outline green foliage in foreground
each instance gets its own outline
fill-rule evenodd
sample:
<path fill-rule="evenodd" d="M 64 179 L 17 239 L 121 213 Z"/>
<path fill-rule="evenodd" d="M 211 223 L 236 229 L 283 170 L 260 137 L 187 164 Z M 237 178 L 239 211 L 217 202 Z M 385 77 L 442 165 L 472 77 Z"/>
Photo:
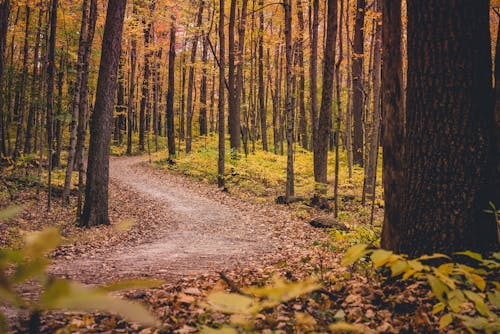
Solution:
<path fill-rule="evenodd" d="M 28 310 L 31 315 L 29 327 L 33 328 L 39 326 L 39 312 L 51 310 L 97 311 L 108 312 L 120 315 L 128 320 L 150 326 L 155 325 L 156 321 L 146 308 L 136 303 L 126 301 L 110 296 L 109 292 L 125 289 L 140 288 L 149 288 L 158 286 L 162 282 L 155 280 L 124 281 L 95 288 L 90 288 L 78 283 L 63 279 L 54 279 L 47 274 L 46 270 L 51 261 L 46 256 L 59 245 L 61 240 L 60 233 L 55 229 L 52 228 L 30 234 L 26 237 L 25 244 L 20 250 L 0 249 L 0 303 L 9 305 L 14 308 Z M 18 286 L 29 282 L 39 283 L 42 287 L 40 296 L 38 300 L 26 300 L 14 290 Z M 0 212 L 0 221 L 8 219 L 20 211 L 14 207 Z M 0 333 L 7 332 L 7 324 L 5 316 L 0 312 Z"/>
<path fill-rule="evenodd" d="M 500 284 L 498 280 L 500 268 L 500 253 L 495 253 L 489 258 L 485 258 L 480 254 L 469 251 L 456 253 L 458 259 L 463 261 L 454 261 L 446 255 L 442 254 L 425 255 L 415 259 L 409 259 L 404 255 L 399 255 L 383 249 L 369 249 L 368 245 L 358 244 L 348 249 L 342 262 L 345 266 L 357 263 L 366 264 L 370 263 L 375 270 L 390 272 L 390 276 L 404 281 L 411 280 L 423 280 L 427 282 L 436 300 L 432 313 L 440 316 L 440 329 L 442 330 L 454 323 L 458 326 L 462 326 L 472 333 L 476 330 L 492 333 L 500 332 L 500 318 L 498 314 L 500 307 Z"/>

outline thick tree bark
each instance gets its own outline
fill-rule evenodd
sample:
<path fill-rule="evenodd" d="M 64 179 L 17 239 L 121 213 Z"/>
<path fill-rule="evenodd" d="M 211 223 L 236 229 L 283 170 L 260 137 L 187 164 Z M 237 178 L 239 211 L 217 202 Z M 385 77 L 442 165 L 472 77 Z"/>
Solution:
<path fill-rule="evenodd" d="M 363 84 L 363 68 L 364 46 L 364 21 L 366 0 L 357 0 L 354 33 L 352 65 L 353 86 L 352 103 L 354 122 L 353 145 L 353 163 L 363 167 L 363 140 L 364 136 L 363 125 L 363 103 L 365 94 Z"/>
<path fill-rule="evenodd" d="M 318 125 L 317 140 L 314 146 L 314 170 L 315 182 L 322 184 L 324 187 L 319 187 L 319 191 L 326 193 L 328 152 L 328 147 L 331 130 L 332 119 L 333 89 L 333 85 L 335 66 L 335 57 L 337 25 L 337 0 L 328 0 L 328 8 L 326 42 L 324 51 L 323 74 L 323 81 L 322 98 Z"/>
<path fill-rule="evenodd" d="M 176 52 L 175 48 L 176 34 L 175 18 L 176 17 L 172 16 L 172 21 L 170 29 L 170 39 L 168 71 L 168 87 L 166 101 L 166 113 L 168 146 L 169 158 L 172 159 L 175 157 L 176 151 L 175 143 L 174 112 L 174 103 L 175 81 L 175 60 Z"/>
<path fill-rule="evenodd" d="M 113 111 L 117 81 L 117 72 L 120 61 L 122 33 L 126 4 L 126 0 L 109 0 L 108 9 L 104 32 L 102 47 L 102 53 L 96 95 L 95 107 L 91 122 L 91 134 L 90 139 L 85 202 L 84 208 L 79 225 L 88 227 L 104 224 L 109 224 L 108 209 L 109 156 Z"/>
<path fill-rule="evenodd" d="M 188 81 L 187 109 L 186 126 L 186 153 L 190 153 L 192 148 L 192 122 L 194 110 L 193 105 L 194 75 L 195 77 L 195 66 L 199 34 L 200 33 L 196 32 L 193 38 L 192 48 L 190 58 L 190 63 Z M 203 12 L 205 1 L 201 0 L 199 6 L 196 26 L 198 29 L 201 27 L 203 16 Z"/>
<path fill-rule="evenodd" d="M 406 133 L 404 140 L 404 168 L 398 201 L 400 212 L 399 221 L 386 221 L 390 226 L 384 245 L 395 251 L 415 256 L 437 252 L 446 253 L 467 249 L 483 252 L 492 249 L 498 249 L 498 237 L 496 223 L 492 215 L 484 213 L 493 194 L 495 161 L 494 140 L 494 112 L 492 96 L 491 50 L 489 24 L 489 7 L 487 1 L 470 2 L 408 1 L 408 68 Z"/>

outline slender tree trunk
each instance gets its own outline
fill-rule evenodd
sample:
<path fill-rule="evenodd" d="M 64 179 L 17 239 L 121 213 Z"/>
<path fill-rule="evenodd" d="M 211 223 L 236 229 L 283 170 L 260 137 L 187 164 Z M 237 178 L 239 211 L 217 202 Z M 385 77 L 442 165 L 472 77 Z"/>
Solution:
<path fill-rule="evenodd" d="M 192 122 L 194 109 L 193 108 L 193 95 L 194 83 L 195 69 L 194 67 L 196 59 L 197 50 L 199 35 L 197 31 L 193 38 L 193 43 L 191 52 L 188 82 L 187 108 L 186 129 L 186 153 L 190 153 L 192 149 Z M 201 27 L 205 2 L 204 0 L 200 0 L 199 9 L 197 17 L 197 23 L 196 27 L 199 29 Z"/>
<path fill-rule="evenodd" d="M 343 59 L 343 22 L 344 0 L 340 0 L 338 34 L 338 39 L 339 51 L 335 68 L 336 97 L 337 106 L 336 133 L 335 160 L 334 196 L 334 217 L 337 218 L 339 209 L 339 194 L 338 190 L 339 186 L 340 153 L 341 126 L 343 117 L 342 110 L 341 87 L 341 67 Z"/>
<path fill-rule="evenodd" d="M 174 109 L 175 75 L 175 60 L 176 52 L 175 48 L 176 40 L 176 33 L 175 18 L 176 17 L 172 16 L 172 21 L 170 29 L 170 45 L 169 52 L 168 75 L 168 87 L 166 101 L 166 110 L 167 130 L 168 146 L 169 158 L 171 159 L 175 158 L 176 150 L 175 146 Z"/>
<path fill-rule="evenodd" d="M 200 101 L 199 124 L 200 136 L 206 136 L 208 132 L 207 125 L 207 71 L 208 49 L 207 36 L 203 32 L 203 40 L 202 61 L 203 65 L 200 89 Z"/>
<path fill-rule="evenodd" d="M 310 73 L 310 93 L 311 115 L 311 126 L 312 132 L 311 149 L 314 150 L 314 146 L 317 142 L 318 120 L 318 104 L 317 81 L 317 70 L 318 48 L 318 39 L 319 17 L 319 0 L 312 0 L 312 22 L 311 26 L 310 47 L 311 49 L 309 75 Z"/>
<path fill-rule="evenodd" d="M 88 28 L 87 40 L 85 44 L 85 51 L 83 59 L 82 82 L 79 111 L 79 115 L 77 135 L 76 163 L 78 171 L 78 187 L 77 210 L 77 217 L 81 217 L 83 203 L 84 183 L 84 178 L 85 170 L 84 161 L 85 141 L 87 129 L 88 96 L 88 92 L 89 70 L 91 53 L 98 13 L 97 0 L 90 0 L 90 10 Z"/>
<path fill-rule="evenodd" d="M 4 111 L 5 109 L 4 104 L 3 93 L 4 83 L 3 85 L 4 76 L 5 60 L 5 52 L 9 19 L 10 11 L 10 0 L 4 0 L 0 5 L 0 133 L 0 153 L 5 156 L 7 153 L 5 141 L 6 135 L 5 136 L 6 128 L 4 123 L 5 121 Z"/>
<path fill-rule="evenodd" d="M 39 90 L 37 90 L 38 82 L 38 67 L 40 63 L 39 55 L 40 43 L 40 38 L 42 25 L 43 13 L 43 6 L 41 2 L 40 4 L 36 36 L 33 65 L 32 77 L 30 95 L 30 104 L 27 122 L 26 133 L 26 137 L 25 141 L 24 150 L 25 154 L 30 154 L 32 150 L 33 132 L 33 128 L 36 121 L 36 113 L 38 106 L 40 97 Z"/>
<path fill-rule="evenodd" d="M 264 78 L 264 10 L 262 9 L 259 16 L 259 27 L 258 50 L 258 90 L 259 102 L 260 122 L 262 142 L 263 150 L 268 152 L 267 129 L 267 111 L 265 107 L 265 101 Z M 260 0 L 258 5 L 262 8 L 264 5 L 264 0 Z"/>
<path fill-rule="evenodd" d="M 274 82 L 273 107 L 273 130 L 274 152 L 276 154 L 278 154 L 280 149 L 281 136 L 280 135 L 280 112 L 280 95 L 281 91 L 280 72 L 280 44 L 277 42 L 276 46 L 274 62 L 275 76 Z"/>
<path fill-rule="evenodd" d="M 323 193 L 326 193 L 328 150 L 328 146 L 331 130 L 332 119 L 333 89 L 333 85 L 335 65 L 335 57 L 337 25 L 337 0 L 328 0 L 328 8 L 326 42 L 324 51 L 323 74 L 323 81 L 322 98 L 318 124 L 317 141 L 314 146 L 314 168 L 315 182 L 322 184 L 318 190 Z"/>
<path fill-rule="evenodd" d="M 130 62 L 130 72 L 129 85 L 128 108 L 128 118 L 127 141 L 127 155 L 132 155 L 132 139 L 134 128 L 134 102 L 135 82 L 137 62 L 137 43 L 135 37 L 132 37 L 131 45 Z"/>
<path fill-rule="evenodd" d="M 352 65 L 353 86 L 352 103 L 354 122 L 353 151 L 353 160 L 356 165 L 363 166 L 363 140 L 364 136 L 363 125 L 363 104 L 365 92 L 363 86 L 363 69 L 364 47 L 364 21 L 366 0 L 357 0 L 354 33 Z"/>
<path fill-rule="evenodd" d="M 224 24 L 224 0 L 219 0 L 219 45 L 220 43 L 219 52 L 219 90 L 218 113 L 218 151 L 219 149 L 218 158 L 218 185 L 221 189 L 225 184 L 224 168 L 225 170 L 225 133 L 224 100 L 225 78 L 225 47 Z"/>
<path fill-rule="evenodd" d="M 72 106 L 72 119 L 70 125 L 70 148 L 68 153 L 68 157 L 62 201 L 63 205 L 68 204 L 71 184 L 71 176 L 73 172 L 75 157 L 77 137 L 78 119 L 78 115 L 80 100 L 81 86 L 83 66 L 83 61 L 87 31 L 88 15 L 88 0 L 85 0 L 82 7 L 82 18 L 80 30 L 79 44 L 76 68 L 76 79 L 74 93 L 74 98 Z"/>
<path fill-rule="evenodd" d="M 16 141 L 14 150 L 13 154 L 14 158 L 18 157 L 21 153 L 23 136 L 24 121 L 25 109 L 26 87 L 26 83 L 28 75 L 29 39 L 29 32 L 30 20 L 31 8 L 26 4 L 25 23 L 25 35 L 23 51 L 23 64 L 21 77 L 20 82 L 20 92 L 19 107 L 17 123 L 16 137 Z"/>
<path fill-rule="evenodd" d="M 56 29 L 57 31 L 57 16 L 58 0 L 52 0 L 51 16 L 50 23 L 50 34 L 48 50 L 47 87 L 47 108 L 46 121 L 48 150 L 49 154 L 48 163 L 48 194 L 47 209 L 50 210 L 52 197 L 52 179 L 53 157 L 53 145 L 54 123 L 54 95 L 55 63 Z"/>
<path fill-rule="evenodd" d="M 248 0 L 242 0 L 240 21 L 238 27 L 238 39 L 237 68 L 235 90 L 235 100 L 234 102 L 236 110 L 237 108 L 236 114 L 241 115 L 241 101 L 246 100 L 242 96 L 244 81 L 244 71 L 243 67 L 244 63 L 245 39 L 247 10 L 247 6 Z M 240 123 L 240 130 L 237 130 L 242 133 L 245 147 L 245 154 L 248 154 L 248 150 L 246 145 L 248 134 L 248 128 L 245 130 L 242 128 Z M 243 112 L 248 114 L 248 108 Z"/>
<path fill-rule="evenodd" d="M 240 121 L 239 108 L 237 108 L 236 103 L 235 68 L 235 56 L 236 52 L 235 43 L 234 28 L 236 24 L 236 12 L 237 0 L 231 0 L 229 21 L 228 28 L 228 105 L 228 110 L 229 114 L 228 119 L 228 125 L 230 137 L 230 148 L 236 155 L 240 148 Z"/>
<path fill-rule="evenodd" d="M 304 17 L 302 5 L 302 1 L 297 1 L 297 14 L 299 26 L 299 34 L 297 42 L 298 71 L 299 75 L 298 95 L 299 103 L 298 102 L 299 109 L 299 137 L 301 144 L 303 148 L 308 149 L 309 145 L 308 146 L 307 121 L 305 102 L 305 78 L 304 55 L 304 29 L 305 31 Z"/>
<path fill-rule="evenodd" d="M 144 62 L 143 79 L 139 115 L 139 149 L 141 152 L 145 152 L 146 124 L 146 117 L 149 95 L 150 73 L 150 59 L 151 53 L 149 49 L 150 40 L 151 34 L 151 29 L 152 25 L 151 22 L 146 22 L 146 20 L 142 23 L 144 23 L 144 57 Z M 151 5 L 155 2 L 151 1 Z M 149 13 L 152 15 L 152 12 Z"/>
<path fill-rule="evenodd" d="M 292 83 L 293 78 L 292 69 L 292 4 L 291 0 L 285 0 L 284 6 L 285 14 L 285 43 L 286 53 L 285 51 L 286 59 L 286 88 L 285 105 L 287 132 L 287 160 L 286 197 L 287 201 L 294 197 L 294 186 L 293 145 L 294 119 L 294 115 Z"/>
<path fill-rule="evenodd" d="M 79 225 L 88 227 L 104 224 L 109 224 L 108 209 L 109 156 L 114 100 L 116 95 L 117 75 L 121 51 L 121 42 L 126 4 L 126 0 L 109 0 L 108 11 L 104 31 L 102 47 L 102 60 L 100 65 L 94 112 L 91 122 L 91 134 L 90 139 L 85 202 L 84 208 Z"/>

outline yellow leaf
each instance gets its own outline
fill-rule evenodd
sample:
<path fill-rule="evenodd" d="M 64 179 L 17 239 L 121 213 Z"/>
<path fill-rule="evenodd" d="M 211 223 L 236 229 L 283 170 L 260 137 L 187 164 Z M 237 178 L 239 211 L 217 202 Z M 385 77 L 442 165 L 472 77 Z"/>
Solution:
<path fill-rule="evenodd" d="M 333 333 L 351 332 L 356 333 L 363 333 L 365 332 L 364 328 L 343 322 L 338 322 L 340 323 L 333 324 L 329 326 L 330 331 Z"/>
<path fill-rule="evenodd" d="M 367 253 L 366 252 L 367 245 L 363 244 L 357 244 L 348 249 L 342 260 L 341 264 L 344 266 L 352 265 L 354 263 Z"/>
<path fill-rule="evenodd" d="M 453 319 L 453 315 L 450 313 L 448 313 L 446 314 L 440 318 L 439 324 L 439 328 L 442 330 L 443 329 L 452 323 Z"/>

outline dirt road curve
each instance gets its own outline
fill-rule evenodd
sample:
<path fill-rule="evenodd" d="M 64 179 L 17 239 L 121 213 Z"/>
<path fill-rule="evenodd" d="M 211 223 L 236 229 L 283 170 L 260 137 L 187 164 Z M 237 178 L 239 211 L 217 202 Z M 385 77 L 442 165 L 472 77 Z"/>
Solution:
<path fill-rule="evenodd" d="M 287 210 L 272 205 L 254 204 L 222 193 L 213 187 L 201 185 L 184 177 L 153 169 L 145 163 L 144 158 L 137 157 L 131 158 L 111 158 L 110 172 L 111 182 L 111 192 L 126 192 L 129 197 L 126 204 L 128 211 L 145 207 L 151 208 L 144 220 L 150 222 L 141 227 L 141 217 L 137 217 L 137 229 L 148 229 L 146 239 L 134 244 L 127 241 L 90 252 L 83 252 L 76 257 L 57 259 L 52 267 L 53 273 L 74 278 L 87 283 L 95 283 L 99 281 L 134 276 L 156 276 L 173 279 L 192 274 L 199 274 L 232 268 L 237 265 L 246 266 L 262 265 L 265 258 L 278 252 L 291 249 L 308 240 L 297 241 L 297 231 L 307 236 L 309 241 L 317 237 L 319 233 L 302 222 L 292 221 Z M 112 208 L 121 204 L 111 203 Z"/>

